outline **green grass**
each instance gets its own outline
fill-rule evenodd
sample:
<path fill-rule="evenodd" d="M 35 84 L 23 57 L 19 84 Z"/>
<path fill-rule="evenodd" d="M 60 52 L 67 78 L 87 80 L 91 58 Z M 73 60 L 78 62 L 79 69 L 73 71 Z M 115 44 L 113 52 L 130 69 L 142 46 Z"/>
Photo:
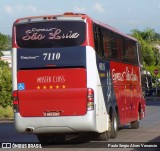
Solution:
<path fill-rule="evenodd" d="M 13 112 L 13 108 L 10 106 L 6 106 L 8 107 L 4 108 L 0 106 L 0 119 L 12 119 L 14 114 Z"/>

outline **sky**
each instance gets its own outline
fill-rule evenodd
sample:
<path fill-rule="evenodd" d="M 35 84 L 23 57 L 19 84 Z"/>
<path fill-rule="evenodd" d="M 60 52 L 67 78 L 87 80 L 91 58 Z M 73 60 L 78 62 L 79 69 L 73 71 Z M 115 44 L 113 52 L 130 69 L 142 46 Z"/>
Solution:
<path fill-rule="evenodd" d="M 0 33 L 7 35 L 12 35 L 12 26 L 15 20 L 19 18 L 30 16 L 49 15 L 58 14 L 62 14 L 66 12 L 84 13 L 88 15 L 95 20 L 103 22 L 127 34 L 131 33 L 131 30 L 136 29 L 143 31 L 149 28 L 154 29 L 156 33 L 160 33 L 160 0 L 0 0 Z"/>

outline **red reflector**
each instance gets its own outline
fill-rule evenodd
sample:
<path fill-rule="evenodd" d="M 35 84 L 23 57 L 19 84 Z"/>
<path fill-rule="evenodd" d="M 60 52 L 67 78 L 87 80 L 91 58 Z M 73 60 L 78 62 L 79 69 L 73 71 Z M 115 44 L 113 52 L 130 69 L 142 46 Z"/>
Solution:
<path fill-rule="evenodd" d="M 74 13 L 72 12 L 66 12 L 62 15 L 74 15 Z"/>
<path fill-rule="evenodd" d="M 18 91 L 17 90 L 13 91 L 13 95 L 12 93 L 13 99 L 13 107 L 14 113 L 18 112 L 19 111 L 18 107 L 19 109 L 18 105 L 19 107 L 18 96 Z"/>
<path fill-rule="evenodd" d="M 13 105 L 18 105 L 18 100 L 14 100 L 16 101 L 13 101 Z"/>
<path fill-rule="evenodd" d="M 92 98 L 88 98 L 88 102 L 94 102 L 94 99 Z"/>
<path fill-rule="evenodd" d="M 18 97 L 18 91 L 16 90 L 17 91 L 13 91 L 12 96 L 15 97 L 13 98 Z"/>
<path fill-rule="evenodd" d="M 88 98 L 87 102 L 88 100 L 87 105 L 87 110 L 89 111 L 94 110 L 94 93 L 93 89 L 89 88 L 88 91 Z"/>
<path fill-rule="evenodd" d="M 90 89 L 89 87 L 88 92 L 88 101 L 90 102 L 94 101 L 94 93 L 93 89 Z"/>

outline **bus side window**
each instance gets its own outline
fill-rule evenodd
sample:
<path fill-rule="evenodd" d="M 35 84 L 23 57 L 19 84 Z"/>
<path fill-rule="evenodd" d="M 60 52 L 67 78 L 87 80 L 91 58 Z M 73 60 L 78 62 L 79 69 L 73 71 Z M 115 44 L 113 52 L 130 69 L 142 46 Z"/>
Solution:
<path fill-rule="evenodd" d="M 118 59 L 119 61 L 123 61 L 123 51 L 124 47 L 123 44 L 123 40 L 121 36 L 117 35 L 117 47 Z"/>
<path fill-rule="evenodd" d="M 133 51 L 133 45 L 132 41 L 128 41 L 128 49 L 129 57 L 128 55 L 129 58 L 128 59 L 130 63 L 133 63 L 134 61 L 134 55 L 135 55 Z"/>
<path fill-rule="evenodd" d="M 135 43 L 137 44 L 137 56 L 138 54 L 137 60 L 139 65 L 142 66 L 143 66 L 143 57 L 141 56 L 143 56 L 140 44 L 139 43 Z"/>
<path fill-rule="evenodd" d="M 136 43 L 137 42 L 134 42 L 130 41 L 129 44 L 129 54 L 130 52 L 129 58 L 130 62 L 134 64 L 138 64 L 137 48 Z"/>
<path fill-rule="evenodd" d="M 125 62 L 129 62 L 129 46 L 128 42 L 129 44 L 128 39 L 124 39 L 124 44 L 123 57 L 123 61 Z"/>
<path fill-rule="evenodd" d="M 117 60 L 118 58 L 117 47 L 116 38 L 116 34 L 115 34 L 111 32 L 110 40 L 111 46 L 111 59 Z"/>
<path fill-rule="evenodd" d="M 94 26 L 94 35 L 95 49 L 98 56 L 103 58 L 104 57 L 103 42 L 102 29 L 100 27 L 96 26 Z"/>
<path fill-rule="evenodd" d="M 105 58 L 109 58 L 111 53 L 111 49 L 110 36 L 110 32 L 106 30 L 104 30 L 103 35 L 104 33 L 103 38 L 103 42 L 104 56 Z"/>

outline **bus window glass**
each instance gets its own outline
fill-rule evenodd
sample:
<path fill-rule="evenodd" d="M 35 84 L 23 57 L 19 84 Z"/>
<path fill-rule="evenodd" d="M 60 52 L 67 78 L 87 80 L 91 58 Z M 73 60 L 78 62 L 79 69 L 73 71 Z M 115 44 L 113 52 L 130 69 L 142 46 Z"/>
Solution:
<path fill-rule="evenodd" d="M 16 41 L 18 46 L 22 48 L 44 48 L 59 47 L 63 47 L 78 46 L 85 42 L 86 30 L 86 25 L 84 22 L 80 21 L 50 21 L 46 22 L 41 22 L 35 23 L 37 22 L 31 23 L 25 23 L 17 24 L 16 27 Z"/>
<path fill-rule="evenodd" d="M 110 32 L 106 30 L 104 30 L 103 35 L 104 33 L 103 38 L 103 44 L 104 54 L 105 58 L 109 58 L 111 53 L 111 49 L 110 36 Z"/>
<path fill-rule="evenodd" d="M 138 46 L 138 55 L 137 59 L 138 57 L 138 62 L 140 66 L 143 66 L 143 62 L 142 55 L 143 57 L 141 47 L 139 43 L 138 44 L 137 48 Z"/>
<path fill-rule="evenodd" d="M 102 28 L 98 27 L 99 26 L 94 26 L 94 34 L 95 48 L 97 55 L 102 58 L 104 57 L 103 42 L 103 36 L 102 32 L 103 34 Z"/>
<path fill-rule="evenodd" d="M 124 47 L 123 46 L 123 40 L 121 36 L 117 35 L 117 39 L 116 37 L 117 41 L 117 47 L 118 59 L 119 61 L 123 61 L 123 51 Z"/>
<path fill-rule="evenodd" d="M 95 24 L 93 30 L 94 28 L 94 36 L 95 48 L 96 52 L 99 57 L 104 58 L 111 59 L 123 62 L 134 64 L 138 64 L 137 47 L 136 42 L 120 35 L 121 34 L 114 33 L 114 32 L 99 26 Z"/>
<path fill-rule="evenodd" d="M 124 39 L 124 43 L 123 56 L 123 61 L 125 62 L 129 62 L 129 43 L 128 39 Z"/>
<path fill-rule="evenodd" d="M 110 37 L 111 51 L 111 59 L 117 60 L 118 58 L 117 47 L 116 38 L 116 34 L 112 33 L 111 33 Z"/>
<path fill-rule="evenodd" d="M 129 43 L 129 59 L 130 63 L 137 64 L 138 60 L 137 52 L 136 43 L 131 41 Z"/>

